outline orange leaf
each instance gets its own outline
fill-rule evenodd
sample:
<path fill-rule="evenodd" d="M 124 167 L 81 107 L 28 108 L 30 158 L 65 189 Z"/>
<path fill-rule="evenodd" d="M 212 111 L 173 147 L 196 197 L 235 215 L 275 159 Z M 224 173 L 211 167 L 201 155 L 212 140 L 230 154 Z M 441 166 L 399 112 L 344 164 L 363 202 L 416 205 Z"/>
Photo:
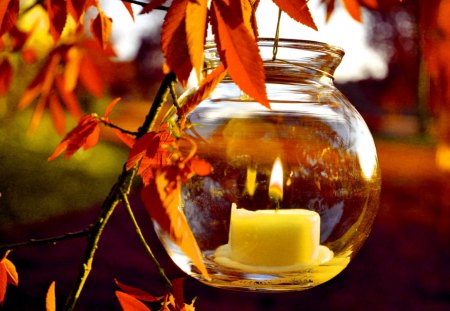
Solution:
<path fill-rule="evenodd" d="M 67 0 L 67 9 L 68 13 L 72 16 L 75 21 L 78 22 L 80 19 L 85 9 L 88 9 L 86 8 L 85 7 L 86 1 L 84 0 Z"/>
<path fill-rule="evenodd" d="M 332 14 L 335 8 L 335 0 L 322 0 L 321 2 L 325 4 L 326 6 L 326 19 L 327 23 L 329 21 Z"/>
<path fill-rule="evenodd" d="M 251 0 L 242 0 L 241 3 L 242 10 L 243 14 L 243 20 L 245 25 L 254 39 L 258 37 L 258 31 L 257 27 L 255 11 L 251 2 Z"/>
<path fill-rule="evenodd" d="M 19 0 L 1 0 L 0 3 L 0 37 L 4 34 L 10 31 L 16 23 L 19 13 Z"/>
<path fill-rule="evenodd" d="M 55 287 L 55 281 L 53 281 L 50 285 L 47 292 L 46 297 L 46 311 L 56 311 L 56 306 Z"/>
<path fill-rule="evenodd" d="M 164 297 L 165 296 L 162 296 L 156 297 L 150 294 L 145 291 L 135 287 L 123 284 L 117 280 L 115 280 L 115 282 L 119 288 L 127 294 L 142 301 L 153 302 L 161 301 Z"/>
<path fill-rule="evenodd" d="M 226 75 L 226 71 L 223 65 L 221 64 L 210 73 L 201 83 L 198 89 L 183 105 L 176 113 L 180 116 L 186 116 L 190 112 L 201 102 L 208 97 L 211 92 L 213 91 L 216 86 Z"/>
<path fill-rule="evenodd" d="M 17 28 L 17 26 L 13 26 L 9 32 L 9 35 L 11 39 L 11 43 L 13 51 L 18 51 L 22 50 L 26 42 L 29 37 L 29 33 L 22 31 Z"/>
<path fill-rule="evenodd" d="M 85 150 L 94 146 L 98 141 L 99 128 L 98 126 L 99 120 L 96 114 L 90 114 L 82 117 L 76 127 L 70 131 L 56 148 L 54 152 L 48 159 L 50 161 L 54 159 L 60 155 L 65 151 L 65 160 L 69 159 L 74 153 L 82 147 L 84 147 Z"/>
<path fill-rule="evenodd" d="M 192 171 L 197 175 L 202 176 L 206 176 L 210 174 L 212 172 L 213 168 L 210 163 L 204 160 L 197 157 L 193 157 L 189 162 L 189 165 Z"/>
<path fill-rule="evenodd" d="M 136 141 L 133 146 L 130 152 L 126 165 L 127 170 L 131 169 L 135 165 L 145 157 L 148 158 L 152 158 L 156 156 L 160 145 L 160 135 L 155 132 L 149 132 Z"/>
<path fill-rule="evenodd" d="M 186 40 L 186 31 L 185 22 L 187 2 L 191 0 L 174 0 L 167 13 L 162 27 L 161 40 L 161 47 L 168 66 L 177 76 L 182 86 L 185 86 L 192 70 L 193 66 L 189 54 L 188 46 Z"/>
<path fill-rule="evenodd" d="M 173 294 L 175 301 L 175 302 L 177 309 L 181 310 L 184 308 L 185 304 L 184 293 L 183 286 L 184 278 L 180 278 L 173 280 Z"/>
<path fill-rule="evenodd" d="M 143 202 L 150 215 L 169 236 L 176 245 L 189 257 L 192 262 L 199 270 L 206 279 L 209 279 L 209 275 L 204 264 L 202 255 L 195 238 L 183 213 L 180 208 L 181 202 L 181 172 L 177 166 L 166 166 L 157 170 L 155 179 L 142 189 L 141 196 Z"/>
<path fill-rule="evenodd" d="M 112 26 L 112 19 L 105 15 L 103 11 L 99 9 L 97 17 L 91 21 L 91 31 L 94 36 L 100 44 L 101 45 L 103 49 L 105 49 L 109 46 L 109 42 Z"/>
<path fill-rule="evenodd" d="M 27 88 L 18 104 L 18 109 L 23 109 L 30 105 L 41 93 L 48 93 L 50 89 L 54 79 L 57 70 L 56 69 L 59 64 L 60 59 L 60 55 L 56 53 L 51 55 L 40 71 L 33 80 Z"/>
<path fill-rule="evenodd" d="M 5 298 L 7 286 L 7 273 L 5 265 L 4 266 L 3 262 L 0 262 L 0 306 L 4 304 L 3 303 Z"/>
<path fill-rule="evenodd" d="M 1 262 L 4 266 L 7 273 L 7 283 L 11 284 L 15 286 L 18 286 L 19 280 L 18 274 L 15 266 L 10 260 L 6 258 L 6 255 Z"/>
<path fill-rule="evenodd" d="M 379 7 L 379 5 L 378 0 L 359 0 L 360 3 L 365 6 L 371 9 L 378 9 Z"/>
<path fill-rule="evenodd" d="M 345 8 L 352 18 L 359 22 L 363 21 L 362 20 L 361 15 L 361 7 L 358 1 L 359 0 L 341 0 Z"/>
<path fill-rule="evenodd" d="M 58 134 L 62 135 L 65 131 L 65 114 L 58 97 L 54 92 L 49 93 L 48 104 L 53 124 Z"/>
<path fill-rule="evenodd" d="M 252 97 L 257 101 L 270 109 L 270 105 L 267 96 L 265 86 L 265 77 L 263 64 L 257 44 L 243 22 L 241 6 L 239 0 L 229 0 L 229 4 L 222 0 L 217 0 L 212 3 L 211 21 L 220 57 L 233 81 L 248 95 Z"/>
<path fill-rule="evenodd" d="M 124 133 L 121 131 L 117 129 L 114 132 L 117 137 L 126 145 L 131 149 L 133 146 L 135 142 L 135 138 L 129 135 Z"/>
<path fill-rule="evenodd" d="M 64 89 L 67 91 L 73 91 L 77 84 L 80 68 L 81 60 L 83 56 L 81 51 L 77 47 L 72 47 L 67 51 L 66 56 L 66 63 L 64 69 Z"/>
<path fill-rule="evenodd" d="M 141 14 L 145 14 L 150 12 L 155 9 L 164 4 L 167 0 L 152 0 L 152 1 L 145 5 L 140 13 Z"/>
<path fill-rule="evenodd" d="M 121 99 L 120 97 L 119 97 L 115 99 L 109 103 L 106 109 L 103 117 L 104 119 L 108 119 L 109 117 L 109 115 L 114 108 L 115 106 Z"/>
<path fill-rule="evenodd" d="M 50 33 L 55 43 L 58 41 L 65 26 L 67 18 L 67 11 L 66 0 L 46 0 L 47 8 L 47 12 L 49 17 L 50 25 Z"/>
<path fill-rule="evenodd" d="M 203 63 L 204 47 L 206 31 L 208 4 L 208 0 L 189 0 L 187 2 L 185 22 L 186 26 L 186 37 L 188 49 L 192 66 L 196 70 L 197 78 L 200 79 L 201 70 Z"/>
<path fill-rule="evenodd" d="M 0 95 L 5 95 L 8 93 L 9 87 L 12 81 L 13 75 L 13 68 L 8 59 L 4 58 L 2 62 L 0 64 Z"/>
<path fill-rule="evenodd" d="M 82 114 L 83 114 L 79 103 L 76 95 L 72 92 L 66 91 L 64 85 L 64 81 L 63 81 L 61 76 L 60 76 L 56 78 L 55 83 L 57 89 L 65 106 L 74 118 L 77 119 L 81 118 Z"/>
<path fill-rule="evenodd" d="M 80 69 L 79 76 L 80 80 L 86 89 L 94 96 L 98 98 L 102 96 L 104 92 L 105 87 L 105 83 L 103 78 L 97 66 L 88 54 L 85 54 L 81 61 L 80 65 Z"/>
<path fill-rule="evenodd" d="M 317 27 L 315 24 L 307 5 L 308 0 L 273 0 L 274 3 L 282 10 L 287 13 L 290 17 L 299 22 L 317 31 Z"/>
<path fill-rule="evenodd" d="M 137 299 L 132 296 L 122 292 L 118 291 L 115 292 L 123 311 L 151 311 L 145 304 L 141 302 Z"/>
<path fill-rule="evenodd" d="M 135 19 L 133 9 L 131 3 L 123 1 L 120 2 L 122 2 L 129 13 L 131 17 L 133 20 L 134 21 Z"/>

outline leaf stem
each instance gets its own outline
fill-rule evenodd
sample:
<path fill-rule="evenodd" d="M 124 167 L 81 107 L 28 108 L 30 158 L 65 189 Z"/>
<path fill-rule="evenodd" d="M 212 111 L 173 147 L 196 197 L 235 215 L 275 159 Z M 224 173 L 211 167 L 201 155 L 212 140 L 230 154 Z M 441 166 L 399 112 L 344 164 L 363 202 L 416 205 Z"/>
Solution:
<path fill-rule="evenodd" d="M 51 244 L 55 244 L 61 241 L 78 238 L 85 237 L 91 232 L 91 227 L 82 230 L 77 232 L 71 232 L 61 235 L 47 238 L 37 239 L 29 239 L 31 240 L 10 244 L 0 245 L 0 251 L 7 250 L 11 250 L 19 248 L 33 246 Z"/>
<path fill-rule="evenodd" d="M 153 253 L 142 232 L 134 214 L 129 201 L 127 193 L 122 193 L 122 201 L 124 202 L 126 209 L 135 229 L 135 231 L 138 236 L 139 240 L 144 247 L 164 281 L 165 285 L 167 289 L 172 289 L 172 283 L 166 275 L 162 267 Z"/>

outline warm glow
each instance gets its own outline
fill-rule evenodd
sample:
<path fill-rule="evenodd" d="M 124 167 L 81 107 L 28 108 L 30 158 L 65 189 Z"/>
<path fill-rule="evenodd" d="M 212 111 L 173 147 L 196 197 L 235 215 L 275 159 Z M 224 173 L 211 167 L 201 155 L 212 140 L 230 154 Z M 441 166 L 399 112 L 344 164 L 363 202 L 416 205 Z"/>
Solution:
<path fill-rule="evenodd" d="M 436 155 L 436 163 L 439 169 L 446 172 L 450 172 L 450 145 L 442 143 L 437 146 Z"/>
<path fill-rule="evenodd" d="M 269 186 L 269 196 L 273 199 L 277 200 L 281 200 L 283 196 L 283 170 L 281 161 L 279 157 L 277 157 L 274 163 L 272 170 Z"/>

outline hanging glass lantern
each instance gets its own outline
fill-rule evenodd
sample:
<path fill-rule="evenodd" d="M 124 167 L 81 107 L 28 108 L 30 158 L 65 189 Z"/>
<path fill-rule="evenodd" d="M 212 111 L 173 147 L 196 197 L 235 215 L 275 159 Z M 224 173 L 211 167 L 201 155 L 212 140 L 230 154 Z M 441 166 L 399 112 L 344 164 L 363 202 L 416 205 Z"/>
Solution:
<path fill-rule="evenodd" d="M 196 177 L 182 187 L 182 208 L 200 247 L 211 279 L 206 281 L 188 259 L 170 240 L 164 232 L 157 230 L 162 242 L 174 262 L 188 274 L 207 284 L 223 288 L 268 291 L 303 290 L 327 281 L 342 271 L 362 245 L 369 233 L 378 207 L 381 179 L 374 141 L 362 117 L 333 84 L 333 75 L 344 54 L 342 50 L 323 43 L 280 39 L 276 59 L 272 60 L 274 43 L 271 39 L 260 39 L 259 46 L 265 67 L 266 87 L 271 109 L 267 109 L 242 92 L 231 79 L 226 78 L 216 87 L 215 91 L 188 116 L 192 126 L 190 133 L 196 140 L 199 155 L 213 166 L 212 175 Z M 220 62 L 216 49 L 211 47 L 206 50 L 206 70 L 214 69 Z"/>

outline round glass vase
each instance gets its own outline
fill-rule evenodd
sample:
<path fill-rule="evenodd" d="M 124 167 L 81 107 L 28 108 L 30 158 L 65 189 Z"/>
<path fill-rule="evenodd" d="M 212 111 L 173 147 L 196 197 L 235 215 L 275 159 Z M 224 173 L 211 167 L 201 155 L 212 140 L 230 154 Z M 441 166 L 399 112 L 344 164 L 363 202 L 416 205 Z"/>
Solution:
<path fill-rule="evenodd" d="M 173 244 L 165 233 L 157 229 L 158 235 L 172 259 L 183 271 L 204 283 L 223 288 L 264 291 L 287 291 L 307 289 L 327 281 L 342 271 L 362 245 L 369 233 L 378 207 L 381 179 L 374 141 L 362 117 L 333 84 L 333 75 L 344 54 L 341 49 L 317 42 L 280 39 L 275 60 L 273 60 L 273 40 L 260 38 L 259 47 L 264 62 L 267 95 L 272 109 L 266 108 L 242 92 L 230 78 L 225 78 L 208 98 L 187 117 L 192 125 L 190 132 L 198 147 L 198 155 L 213 165 L 213 172 L 209 176 L 196 177 L 182 187 L 182 208 L 200 247 L 211 279 L 205 280 L 189 259 Z M 220 63 L 215 47 L 206 48 L 206 71 L 214 68 Z"/>

